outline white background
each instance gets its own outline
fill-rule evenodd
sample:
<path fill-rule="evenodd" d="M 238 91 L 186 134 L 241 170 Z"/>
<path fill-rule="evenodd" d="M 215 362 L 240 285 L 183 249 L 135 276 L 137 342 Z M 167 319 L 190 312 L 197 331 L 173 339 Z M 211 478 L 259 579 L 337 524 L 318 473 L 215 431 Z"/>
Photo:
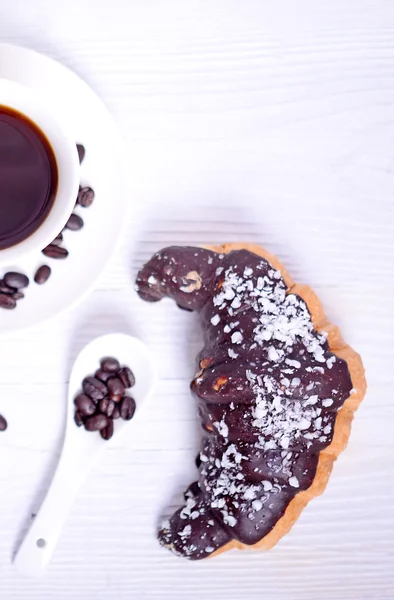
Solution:
<path fill-rule="evenodd" d="M 128 600 L 134 599 L 201 600 L 394 599 L 394 410 L 393 405 L 394 237 L 394 3 L 390 0 L 205 0 L 0 0 L 0 40 L 29 46 L 65 63 L 91 84 L 114 114 L 125 140 L 130 188 L 124 190 L 135 210 L 128 234 L 95 291 L 81 306 L 35 330 L 0 339 L 0 411 L 9 419 L 9 430 L 0 436 L 0 591 L 1 600 Z M 243 240 L 261 242 L 284 261 L 296 280 L 311 284 L 322 298 L 330 319 L 340 325 L 347 340 L 364 356 L 370 390 L 355 420 L 349 448 L 339 459 L 325 495 L 311 503 L 289 535 L 270 553 L 235 552 L 198 563 L 184 562 L 158 546 L 154 533 L 159 516 L 178 501 L 177 496 L 193 477 L 193 462 L 199 438 L 193 402 L 187 389 L 199 340 L 195 318 L 166 302 L 152 307 L 139 301 L 131 285 L 137 268 L 157 249 L 168 244 Z M 150 343 L 157 359 L 161 377 L 155 398 L 134 433 L 107 452 L 83 488 L 66 527 L 47 577 L 40 583 L 24 580 L 13 571 L 10 558 L 32 515 L 37 509 L 58 457 L 68 374 L 77 351 L 95 335 L 118 329 L 136 333 Z"/>

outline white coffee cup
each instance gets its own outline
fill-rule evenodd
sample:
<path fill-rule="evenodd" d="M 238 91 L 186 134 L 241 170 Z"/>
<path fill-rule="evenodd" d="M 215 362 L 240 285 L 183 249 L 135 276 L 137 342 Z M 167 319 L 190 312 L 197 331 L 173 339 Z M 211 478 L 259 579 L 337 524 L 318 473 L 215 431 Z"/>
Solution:
<path fill-rule="evenodd" d="M 53 151 L 57 163 L 58 179 L 55 199 L 48 215 L 39 227 L 24 240 L 10 247 L 0 250 L 0 265 L 12 265 L 17 266 L 19 260 L 31 253 L 38 253 L 43 249 L 62 231 L 74 208 L 78 192 L 80 173 L 79 159 L 75 141 L 52 113 L 51 107 L 47 105 L 25 86 L 10 80 L 0 78 L 0 105 L 15 110 L 25 116 L 37 126 L 45 135 Z"/>

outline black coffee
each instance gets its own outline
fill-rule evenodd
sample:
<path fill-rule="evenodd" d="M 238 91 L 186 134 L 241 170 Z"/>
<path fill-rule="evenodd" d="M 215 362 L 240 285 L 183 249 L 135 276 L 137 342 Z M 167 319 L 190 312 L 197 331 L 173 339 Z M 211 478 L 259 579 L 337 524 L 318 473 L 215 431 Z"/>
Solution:
<path fill-rule="evenodd" d="M 23 115 L 7 107 L 0 106 L 0 249 L 8 248 L 22 241 L 38 229 L 47 217 L 53 205 L 56 193 L 58 180 L 57 164 L 52 148 L 42 131 L 32 122 Z"/>

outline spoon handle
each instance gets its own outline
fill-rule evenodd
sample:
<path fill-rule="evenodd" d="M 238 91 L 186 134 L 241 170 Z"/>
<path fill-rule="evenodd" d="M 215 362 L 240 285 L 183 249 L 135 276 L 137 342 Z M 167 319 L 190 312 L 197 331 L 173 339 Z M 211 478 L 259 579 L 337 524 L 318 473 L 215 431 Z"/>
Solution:
<path fill-rule="evenodd" d="M 55 549 L 64 524 L 78 492 L 92 466 L 94 453 L 89 460 L 89 454 L 82 456 L 77 452 L 63 452 L 53 479 L 44 501 L 17 553 L 14 560 L 15 567 L 23 574 L 37 578 L 42 577 Z"/>

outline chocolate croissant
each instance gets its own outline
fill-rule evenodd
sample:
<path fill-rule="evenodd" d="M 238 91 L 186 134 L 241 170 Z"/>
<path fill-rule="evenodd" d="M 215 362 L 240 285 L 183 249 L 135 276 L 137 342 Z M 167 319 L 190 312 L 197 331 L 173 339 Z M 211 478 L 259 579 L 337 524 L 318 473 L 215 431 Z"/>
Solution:
<path fill-rule="evenodd" d="M 325 489 L 334 461 L 346 445 L 354 412 L 363 398 L 366 386 L 361 358 L 343 341 L 338 328 L 327 322 L 319 300 L 309 287 L 295 284 L 279 261 L 259 246 L 244 244 L 230 244 L 217 248 L 169 247 L 154 255 L 138 274 L 137 289 L 141 298 L 152 303 L 169 296 L 182 308 L 199 312 L 204 334 L 204 347 L 198 358 L 199 369 L 191 385 L 198 407 L 204 433 L 199 458 L 199 480 L 191 485 L 185 495 L 185 505 L 163 524 L 159 532 L 159 540 L 176 554 L 193 559 L 201 559 L 231 548 L 271 548 L 291 528 L 308 502 Z"/>

